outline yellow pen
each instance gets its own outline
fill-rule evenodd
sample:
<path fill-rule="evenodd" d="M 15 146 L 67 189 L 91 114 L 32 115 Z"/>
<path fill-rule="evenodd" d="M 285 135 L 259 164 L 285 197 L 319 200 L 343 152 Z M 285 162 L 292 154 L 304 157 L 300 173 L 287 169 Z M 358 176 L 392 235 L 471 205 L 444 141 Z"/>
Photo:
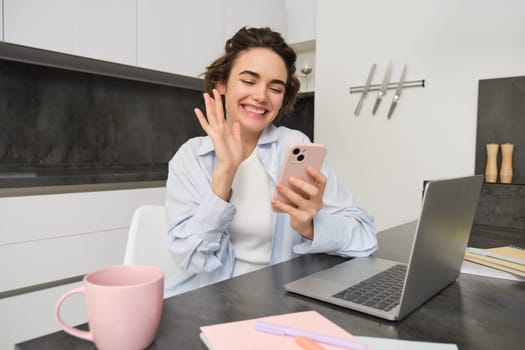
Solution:
<path fill-rule="evenodd" d="M 296 336 L 295 339 L 296 343 L 306 350 L 325 350 L 325 348 L 316 343 L 310 339 L 304 336 Z"/>

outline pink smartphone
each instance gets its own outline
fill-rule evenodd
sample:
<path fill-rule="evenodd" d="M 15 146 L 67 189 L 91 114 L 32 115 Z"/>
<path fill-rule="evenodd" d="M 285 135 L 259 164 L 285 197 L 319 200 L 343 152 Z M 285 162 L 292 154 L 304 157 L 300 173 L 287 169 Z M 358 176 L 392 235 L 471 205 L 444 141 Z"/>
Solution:
<path fill-rule="evenodd" d="M 326 153 L 326 149 L 325 145 L 312 143 L 313 144 L 294 144 L 290 146 L 284 158 L 279 179 L 279 182 L 303 196 L 306 197 L 306 195 L 296 188 L 289 184 L 289 178 L 292 176 L 299 178 L 309 183 L 314 184 L 314 179 L 309 176 L 306 171 L 306 167 L 310 166 L 314 168 L 320 169 L 323 163 Z M 274 198 L 291 205 L 292 203 L 286 198 L 282 196 L 275 190 Z"/>

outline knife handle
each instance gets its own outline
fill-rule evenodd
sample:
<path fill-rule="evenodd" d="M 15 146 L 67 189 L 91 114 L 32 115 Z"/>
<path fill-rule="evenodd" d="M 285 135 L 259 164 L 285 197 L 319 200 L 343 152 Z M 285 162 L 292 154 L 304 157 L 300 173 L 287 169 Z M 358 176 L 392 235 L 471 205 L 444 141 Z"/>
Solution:
<path fill-rule="evenodd" d="M 376 99 L 373 109 L 372 113 L 374 116 L 376 112 L 380 103 L 382 98 L 382 94 L 380 93 L 379 93 Z"/>
<path fill-rule="evenodd" d="M 399 96 L 397 95 L 395 95 L 392 101 L 388 114 L 388 119 L 390 119 L 397 105 L 399 98 Z"/>
<path fill-rule="evenodd" d="M 356 117 L 357 116 L 358 116 L 360 112 L 364 99 L 364 98 L 362 95 L 359 100 L 356 108 L 354 113 Z"/>
<path fill-rule="evenodd" d="M 390 119 L 391 119 L 393 113 L 397 105 L 397 100 L 394 100 L 391 105 L 389 110 L 387 118 Z"/>

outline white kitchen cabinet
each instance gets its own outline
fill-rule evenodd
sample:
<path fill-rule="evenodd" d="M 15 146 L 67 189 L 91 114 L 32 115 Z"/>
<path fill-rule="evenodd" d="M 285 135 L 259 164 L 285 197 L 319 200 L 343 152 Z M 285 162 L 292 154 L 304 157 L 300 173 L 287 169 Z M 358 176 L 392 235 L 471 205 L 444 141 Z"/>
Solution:
<path fill-rule="evenodd" d="M 108 61 L 132 65 L 136 65 L 136 1 L 119 0 L 3 0 L 4 41 L 22 45 Z"/>
<path fill-rule="evenodd" d="M 143 0 L 138 0 L 137 5 L 138 12 L 137 21 L 137 39 L 138 47 L 137 62 L 138 66 L 192 77 L 199 77 L 211 62 L 222 53 L 224 45 L 224 0 L 215 1 L 201 0 L 188 1 L 176 0 L 159 0 L 155 1 Z"/>
<path fill-rule="evenodd" d="M 14 349 L 15 344 L 60 330 L 59 326 L 54 319 L 54 307 L 60 296 L 71 289 L 81 286 L 83 282 L 77 282 L 33 292 L 0 299 L 0 349 Z M 68 324 L 74 326 L 87 322 L 87 316 L 83 296 L 76 294 L 66 300 L 61 310 L 61 315 L 64 321 Z"/>
<path fill-rule="evenodd" d="M 242 26 L 260 27 L 267 26 L 282 33 L 286 40 L 293 44 L 315 38 L 315 0 L 219 0 L 215 1 L 203 0 L 188 1 L 184 0 L 89 0 L 3 0 L 3 33 L 4 41 L 17 44 L 107 61 L 125 64 L 193 77 L 200 77 L 208 65 L 223 52 L 225 40 L 229 38 Z"/>
<path fill-rule="evenodd" d="M 224 10 L 224 21 L 225 35 L 224 39 L 230 38 L 237 30 L 244 26 L 259 27 L 269 27 L 285 36 L 286 28 L 286 19 L 285 2 L 281 0 L 226 0 Z"/>
<path fill-rule="evenodd" d="M 316 39 L 316 14 L 317 0 L 285 0 L 286 14 L 286 34 L 285 36 L 287 41 L 292 44 L 310 43 Z"/>
<path fill-rule="evenodd" d="M 80 285 L 79 281 L 44 289 L 38 286 L 80 276 L 104 267 L 123 263 L 129 227 L 134 210 L 144 204 L 164 204 L 165 194 L 165 187 L 146 188 L 33 195 L 0 197 L 0 349 L 13 349 L 13 344 L 58 330 L 53 314 L 54 306 L 59 297 L 66 291 Z M 87 322 L 82 296 L 72 296 L 64 305 L 62 314 L 65 321 L 72 325 Z"/>
<path fill-rule="evenodd" d="M 139 66 L 193 77 L 200 77 L 210 63 L 224 52 L 225 41 L 229 38 L 239 29 L 244 26 L 258 27 L 267 26 L 284 34 L 286 27 L 285 3 L 281 0 L 222 0 L 216 1 L 198 0 L 190 2 L 183 0 L 160 0 L 156 1 L 138 0 L 137 10 L 138 16 L 137 27 L 138 57 L 137 61 Z"/>
<path fill-rule="evenodd" d="M 128 229 L 134 209 L 144 204 L 164 204 L 165 187 L 151 188 L 25 196 L 0 198 L 0 293 L 82 275 L 86 273 L 105 266 L 123 263 Z"/>

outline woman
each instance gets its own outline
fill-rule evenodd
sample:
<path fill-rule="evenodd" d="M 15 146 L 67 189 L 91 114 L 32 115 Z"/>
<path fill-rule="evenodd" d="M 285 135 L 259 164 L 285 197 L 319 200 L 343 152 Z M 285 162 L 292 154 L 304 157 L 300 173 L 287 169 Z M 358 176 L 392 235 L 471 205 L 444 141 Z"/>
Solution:
<path fill-rule="evenodd" d="M 174 261 L 184 272 L 179 279 L 171 282 L 173 293 L 208 284 L 295 257 L 299 254 L 324 252 L 344 256 L 367 256 L 377 249 L 376 231 L 370 217 L 356 205 L 351 194 L 325 163 L 321 169 L 308 168 L 307 172 L 315 181 L 315 186 L 291 177 L 290 182 L 304 193 L 307 198 L 277 182 L 284 154 L 291 144 L 312 142 L 302 132 L 284 127 L 275 127 L 272 123 L 278 116 L 292 110 L 301 84 L 294 75 L 296 54 L 284 41 L 280 34 L 267 28 L 242 28 L 225 44 L 225 54 L 210 65 L 205 74 L 206 93 L 204 93 L 205 112 L 195 109 L 198 121 L 208 136 L 192 138 L 181 146 L 169 163 L 166 205 L 169 233 L 169 249 Z M 276 190 L 294 204 L 288 205 L 271 197 Z"/>

